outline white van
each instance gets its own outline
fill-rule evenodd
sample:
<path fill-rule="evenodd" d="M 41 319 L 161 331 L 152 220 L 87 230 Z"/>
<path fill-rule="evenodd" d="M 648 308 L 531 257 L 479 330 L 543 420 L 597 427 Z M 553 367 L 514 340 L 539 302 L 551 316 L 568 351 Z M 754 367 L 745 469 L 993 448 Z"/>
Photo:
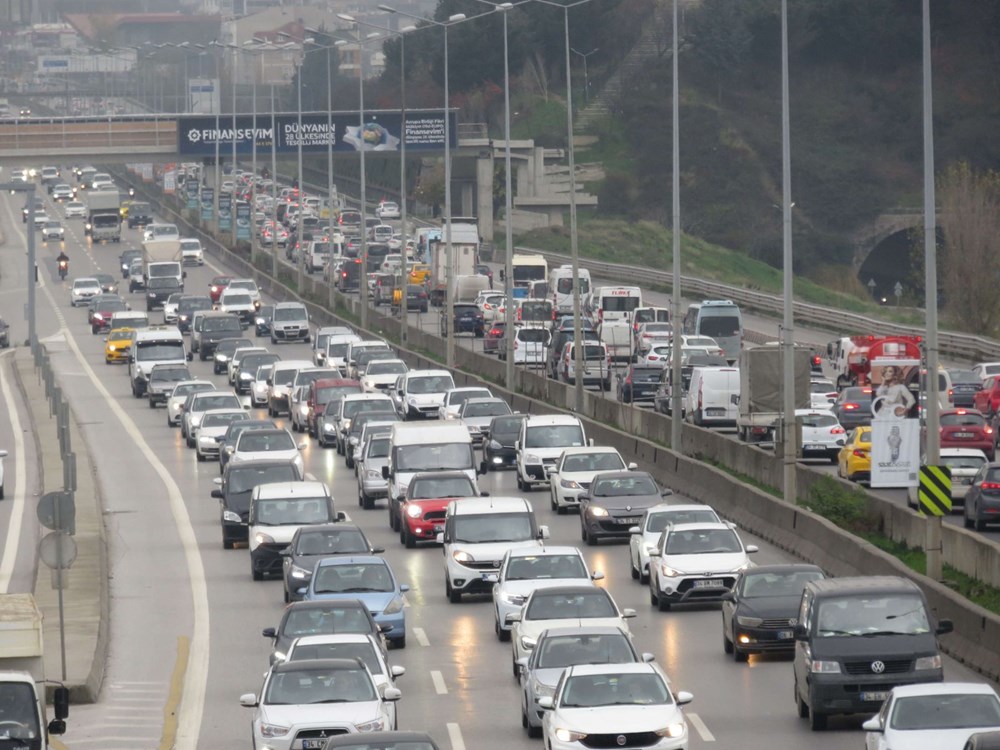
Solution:
<path fill-rule="evenodd" d="M 482 293 L 490 290 L 490 281 L 487 276 L 479 274 L 472 274 L 470 275 L 456 275 L 453 281 L 453 300 L 456 302 L 474 302 Z"/>
<path fill-rule="evenodd" d="M 351 344 L 357 342 L 361 342 L 362 338 L 355 334 L 341 334 L 337 335 L 332 335 L 327 339 L 326 346 L 326 350 L 322 359 L 324 366 L 335 367 L 346 373 L 347 369 L 347 356 Z"/>
<path fill-rule="evenodd" d="M 689 387 L 685 395 L 684 408 L 684 418 L 697 426 L 735 426 L 739 415 L 740 377 L 738 367 L 695 367 L 692 371 Z"/>
<path fill-rule="evenodd" d="M 523 422 L 515 445 L 516 457 L 517 486 L 519 490 L 531 490 L 534 484 L 548 484 L 549 478 L 546 467 L 556 465 L 565 448 L 586 446 L 587 441 L 583 424 L 577 417 L 566 415 L 542 415 L 527 417 Z"/>
<path fill-rule="evenodd" d="M 531 503 L 520 497 L 490 497 L 486 498 L 469 498 L 450 502 L 447 509 L 444 531 L 437 535 L 437 539 L 443 546 L 445 565 L 445 589 L 450 603 L 460 603 L 463 594 L 488 594 L 492 592 L 501 561 L 508 550 L 543 546 L 543 540 L 549 537 L 548 526 L 538 526 Z"/>
<path fill-rule="evenodd" d="M 554 308 L 558 312 L 564 313 L 573 311 L 573 274 L 571 265 L 563 265 L 551 270 L 549 278 L 549 288 Z M 589 270 L 580 268 L 578 274 L 580 289 L 580 299 L 581 309 L 587 309 L 591 304 L 592 295 L 591 290 L 591 278 Z"/>
<path fill-rule="evenodd" d="M 607 286 L 597 288 L 594 293 L 593 301 L 596 308 L 599 322 L 612 321 L 624 321 L 630 324 L 632 312 L 637 308 L 642 306 L 642 293 L 640 287 L 630 286 Z"/>
<path fill-rule="evenodd" d="M 191 356 L 186 353 L 183 334 L 174 326 L 157 326 L 138 330 L 131 343 L 128 360 L 128 371 L 133 395 L 137 398 L 146 395 L 149 375 L 154 366 L 160 364 L 174 364 L 186 366 Z"/>

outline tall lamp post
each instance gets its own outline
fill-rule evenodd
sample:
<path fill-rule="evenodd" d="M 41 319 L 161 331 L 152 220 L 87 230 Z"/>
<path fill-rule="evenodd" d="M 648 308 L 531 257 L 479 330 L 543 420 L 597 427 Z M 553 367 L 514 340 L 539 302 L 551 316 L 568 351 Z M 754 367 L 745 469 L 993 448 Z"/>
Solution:
<path fill-rule="evenodd" d="M 581 414 L 584 409 L 584 391 L 582 378 L 579 374 L 583 372 L 582 324 L 581 313 L 578 234 L 577 229 L 577 209 L 575 163 L 575 151 L 573 129 L 573 115 L 569 23 L 569 10 L 592 0 L 579 0 L 566 4 L 558 3 L 551 0 L 536 0 L 537 2 L 562 9 L 564 14 L 564 33 L 567 98 L 567 130 L 570 185 L 570 230 L 573 289 L 574 353 L 574 371 L 577 375 L 574 384 L 574 410 Z"/>
<path fill-rule="evenodd" d="M 783 193 L 782 204 L 783 226 L 783 322 L 782 326 L 783 404 L 782 432 L 783 436 L 783 493 L 785 502 L 795 505 L 797 497 L 796 474 L 795 383 L 793 319 L 793 263 L 792 240 L 792 206 L 790 176 L 790 119 L 788 50 L 787 0 L 782 0 L 781 5 L 782 146 L 782 177 Z"/>
<path fill-rule="evenodd" d="M 680 188 L 679 147 L 679 59 L 678 0 L 673 0 L 672 81 L 672 288 L 671 311 L 673 339 L 671 350 L 671 447 L 675 452 L 682 452 L 682 390 L 680 386 L 682 379 L 682 352 L 680 327 L 681 315 L 681 256 Z"/>
<path fill-rule="evenodd" d="M 588 63 L 588 57 L 599 51 L 599 48 L 594 48 L 588 52 L 584 53 L 575 49 L 571 49 L 572 52 L 582 58 L 583 64 L 585 84 L 584 89 L 585 101 L 585 105 L 589 105 L 589 86 Z"/>

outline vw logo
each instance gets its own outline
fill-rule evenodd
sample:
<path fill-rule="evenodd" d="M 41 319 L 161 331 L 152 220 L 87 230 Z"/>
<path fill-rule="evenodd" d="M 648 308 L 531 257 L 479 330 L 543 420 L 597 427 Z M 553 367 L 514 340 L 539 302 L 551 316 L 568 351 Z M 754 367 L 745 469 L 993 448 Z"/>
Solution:
<path fill-rule="evenodd" d="M 788 622 L 788 625 L 792 627 L 797 626 L 798 622 L 797 618 L 790 618 Z"/>
<path fill-rule="evenodd" d="M 619 746 L 623 746 L 627 743 L 627 739 L 625 735 L 618 735 L 616 739 L 617 745 Z"/>
<path fill-rule="evenodd" d="M 871 672 L 878 674 L 882 674 L 885 670 L 885 664 L 880 660 L 876 660 L 871 663 Z"/>
<path fill-rule="evenodd" d="M 188 139 L 191 143 L 196 143 L 200 141 L 201 137 L 201 132 L 197 129 L 193 128 L 188 131 L 187 135 Z"/>

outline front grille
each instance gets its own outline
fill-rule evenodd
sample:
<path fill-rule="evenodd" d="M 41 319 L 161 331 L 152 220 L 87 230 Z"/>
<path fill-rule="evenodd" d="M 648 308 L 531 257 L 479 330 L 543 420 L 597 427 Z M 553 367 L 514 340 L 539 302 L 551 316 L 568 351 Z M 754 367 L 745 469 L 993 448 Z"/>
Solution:
<path fill-rule="evenodd" d="M 475 570 L 494 570 L 499 568 L 499 561 L 471 561 L 461 563 L 462 566 Z"/>
<path fill-rule="evenodd" d="M 581 742 L 585 747 L 592 748 L 636 748 L 652 746 L 656 744 L 659 738 L 654 732 L 642 732 L 638 733 L 602 734 L 589 734 Z M 624 737 L 624 743 L 620 739 Z"/>
<path fill-rule="evenodd" d="M 910 672 L 912 661 L 909 659 L 883 660 L 871 659 L 873 660 L 845 662 L 844 669 L 847 674 L 854 675 L 864 675 L 897 674 Z M 878 672 L 873 669 L 872 664 L 880 660 L 884 666 L 884 670 Z"/>
<path fill-rule="evenodd" d="M 349 730 L 345 727 L 337 727 L 335 728 L 324 728 L 304 730 L 297 732 L 294 742 L 303 742 L 299 747 L 317 748 L 321 748 L 326 744 L 325 740 L 330 737 L 348 734 Z"/>
<path fill-rule="evenodd" d="M 585 489 L 589 489 L 592 483 L 590 482 L 578 482 L 580 488 Z"/>
<path fill-rule="evenodd" d="M 446 510 L 437 510 L 435 511 L 430 511 L 426 512 L 423 516 L 424 520 L 429 521 L 443 521 L 446 517 Z"/>
<path fill-rule="evenodd" d="M 772 619 L 764 619 L 761 628 L 779 629 L 793 627 L 797 623 L 797 619 L 793 618 L 776 618 Z"/>

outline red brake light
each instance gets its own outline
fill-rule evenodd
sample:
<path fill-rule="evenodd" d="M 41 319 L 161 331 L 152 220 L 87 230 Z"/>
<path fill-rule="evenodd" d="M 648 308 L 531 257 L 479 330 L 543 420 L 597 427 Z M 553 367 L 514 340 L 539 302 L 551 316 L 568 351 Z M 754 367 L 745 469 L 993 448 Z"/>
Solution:
<path fill-rule="evenodd" d="M 983 482 L 980 489 L 987 490 L 1000 490 L 1000 483 L 996 482 Z"/>
<path fill-rule="evenodd" d="M 831 434 L 843 434 L 846 432 L 844 428 L 843 427 L 838 425 L 838 426 L 831 428 Z"/>
<path fill-rule="evenodd" d="M 963 409 L 961 409 L 956 411 L 956 414 L 960 415 L 964 415 L 967 414 L 967 411 Z"/>
<path fill-rule="evenodd" d="M 850 410 L 856 410 L 859 408 L 859 404 L 853 403 L 845 403 L 844 405 L 844 409 L 849 411 Z"/>
<path fill-rule="evenodd" d="M 867 458 L 868 454 L 866 450 L 862 449 L 853 449 L 853 456 L 861 458 Z"/>

